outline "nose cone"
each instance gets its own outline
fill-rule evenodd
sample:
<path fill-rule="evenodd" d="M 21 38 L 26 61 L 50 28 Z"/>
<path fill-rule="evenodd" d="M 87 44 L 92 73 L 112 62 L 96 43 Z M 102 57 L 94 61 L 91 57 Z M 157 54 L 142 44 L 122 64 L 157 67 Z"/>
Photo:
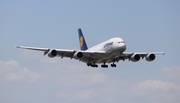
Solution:
<path fill-rule="evenodd" d="M 119 51 L 124 52 L 126 49 L 126 44 L 124 43 L 119 43 L 118 46 L 118 50 L 121 50 Z"/>
<path fill-rule="evenodd" d="M 126 50 L 126 45 L 127 44 L 123 43 L 122 42 L 121 47 L 123 50 Z"/>

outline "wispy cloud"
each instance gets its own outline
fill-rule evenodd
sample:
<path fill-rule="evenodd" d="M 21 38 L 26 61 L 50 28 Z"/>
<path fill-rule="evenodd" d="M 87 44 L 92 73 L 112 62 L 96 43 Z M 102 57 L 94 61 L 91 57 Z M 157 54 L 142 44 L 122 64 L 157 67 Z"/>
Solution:
<path fill-rule="evenodd" d="M 74 101 L 85 100 L 91 100 L 95 99 L 96 93 L 93 89 L 85 89 L 83 90 L 82 90 L 72 93 L 58 92 L 56 96 L 61 99 L 66 99 L 64 98 L 71 100 L 72 101 L 76 100 Z"/>
<path fill-rule="evenodd" d="M 100 84 L 106 82 L 108 80 L 108 76 L 102 73 L 92 73 L 94 72 L 88 73 L 84 72 L 84 73 L 83 75 L 83 71 L 82 73 L 74 74 L 67 74 L 59 77 L 58 81 L 64 85 L 72 85 L 70 86 L 75 85 L 81 85 L 79 86 L 86 85 L 91 85 Z"/>
<path fill-rule="evenodd" d="M 19 67 L 19 63 L 18 62 L 14 60 L 9 60 L 11 61 L 0 61 L 0 74 L 1 74 L 13 71 Z"/>
<path fill-rule="evenodd" d="M 165 82 L 157 80 L 146 80 L 148 81 L 140 82 L 139 82 L 133 86 L 133 90 L 138 91 L 136 92 L 142 94 L 146 93 L 157 92 L 166 92 L 171 91 L 180 92 L 180 85 L 170 82 Z"/>
<path fill-rule="evenodd" d="M 173 67 L 167 67 L 162 69 L 162 71 L 164 74 L 164 75 L 174 78 L 180 78 L 180 66 L 175 66 Z"/>
<path fill-rule="evenodd" d="M 34 82 L 38 80 L 43 78 L 39 73 L 31 71 L 26 68 L 23 69 L 18 72 L 11 73 L 5 74 L 4 79 L 6 80 L 4 81 L 13 82 L 17 82 L 15 81 L 22 82 Z"/>
<path fill-rule="evenodd" d="M 115 78 L 111 75 L 103 71 L 105 70 L 98 68 L 89 68 L 84 64 L 74 60 L 66 59 L 54 58 L 50 58 L 42 56 L 36 56 L 40 54 L 36 53 L 30 58 L 26 57 L 26 58 L 21 57 L 21 59 L 32 62 L 30 65 L 39 64 L 33 67 L 27 65 L 27 68 L 22 66 L 22 62 L 14 60 L 6 61 L 0 61 L 0 66 L 3 68 L 0 68 L 1 72 L 1 76 L 4 81 L 9 83 L 31 83 L 31 84 L 43 81 L 43 82 L 50 83 L 53 85 L 58 85 L 56 86 L 60 88 L 55 88 L 52 90 L 56 91 L 54 95 L 57 99 L 69 102 L 69 103 L 74 102 L 82 102 L 86 101 L 93 102 L 97 102 L 97 101 L 106 103 L 119 101 L 128 102 L 126 103 L 133 102 L 138 102 L 140 101 L 148 103 L 156 102 L 159 103 L 167 103 L 171 102 L 178 103 L 179 101 L 180 90 L 180 86 L 179 82 L 175 81 L 168 81 L 172 78 L 176 78 L 180 77 L 178 71 L 179 73 L 179 66 L 166 68 L 159 68 L 160 72 L 158 72 L 160 77 L 164 80 L 158 79 L 137 80 L 133 81 L 133 79 L 127 76 L 126 79 L 122 78 Z M 25 56 L 33 55 L 29 54 Z"/>
<path fill-rule="evenodd" d="M 18 81 L 23 82 L 34 82 L 41 78 L 41 79 L 43 78 L 39 73 L 32 71 L 31 71 L 27 68 L 22 68 L 18 62 L 14 60 L 9 60 L 11 61 L 0 61 L 0 72 L 1 70 L 0 74 L 2 78 L 0 79 L 7 82 L 20 82 Z"/>

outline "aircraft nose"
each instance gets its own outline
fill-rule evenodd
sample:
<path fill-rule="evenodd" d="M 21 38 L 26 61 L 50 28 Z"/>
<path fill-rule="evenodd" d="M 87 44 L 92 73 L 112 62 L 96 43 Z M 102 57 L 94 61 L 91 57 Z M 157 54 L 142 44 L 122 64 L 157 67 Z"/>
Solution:
<path fill-rule="evenodd" d="M 126 44 L 124 43 L 123 42 L 121 47 L 124 49 L 126 49 Z"/>
<path fill-rule="evenodd" d="M 124 51 L 126 50 L 126 44 L 125 43 L 121 43 L 119 46 L 119 50 L 120 49 Z"/>

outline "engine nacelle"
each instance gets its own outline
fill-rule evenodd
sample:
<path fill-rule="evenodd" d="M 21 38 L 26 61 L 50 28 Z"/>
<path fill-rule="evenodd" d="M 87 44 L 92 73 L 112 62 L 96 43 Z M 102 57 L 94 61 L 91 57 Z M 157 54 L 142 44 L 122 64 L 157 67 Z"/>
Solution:
<path fill-rule="evenodd" d="M 57 56 L 57 51 L 55 50 L 51 50 L 48 54 L 49 57 L 52 58 L 56 56 Z"/>
<path fill-rule="evenodd" d="M 147 61 L 151 61 L 155 60 L 155 54 L 151 54 L 151 53 L 147 55 L 146 58 Z"/>
<path fill-rule="evenodd" d="M 73 55 L 74 60 L 75 59 L 81 59 L 83 57 L 83 53 L 79 51 L 77 52 Z"/>
<path fill-rule="evenodd" d="M 136 54 L 133 54 L 130 59 L 131 61 L 136 62 L 140 60 L 140 55 Z"/>

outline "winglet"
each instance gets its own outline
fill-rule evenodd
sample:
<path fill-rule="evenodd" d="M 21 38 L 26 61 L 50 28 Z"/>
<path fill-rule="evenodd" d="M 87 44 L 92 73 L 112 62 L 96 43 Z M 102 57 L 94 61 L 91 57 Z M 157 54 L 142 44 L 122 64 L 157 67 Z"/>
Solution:
<path fill-rule="evenodd" d="M 15 46 L 16 48 L 20 48 L 20 46 Z"/>
<path fill-rule="evenodd" d="M 86 44 L 86 42 L 82 32 L 80 28 L 78 30 L 79 38 L 80 46 L 81 50 L 87 50 L 88 48 Z"/>

